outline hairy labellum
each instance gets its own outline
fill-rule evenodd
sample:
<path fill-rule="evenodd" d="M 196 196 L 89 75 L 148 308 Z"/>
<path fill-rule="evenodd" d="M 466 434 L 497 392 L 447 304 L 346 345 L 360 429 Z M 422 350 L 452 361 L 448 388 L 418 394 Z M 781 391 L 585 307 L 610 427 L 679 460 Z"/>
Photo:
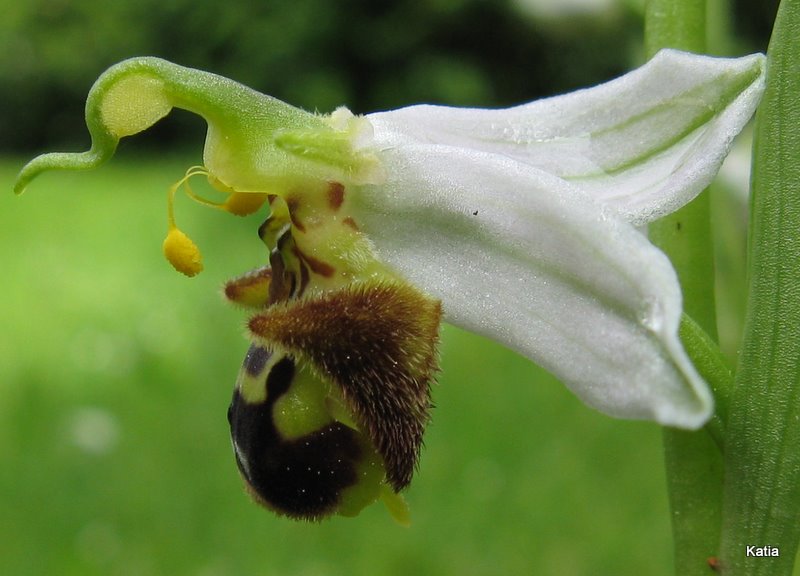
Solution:
<path fill-rule="evenodd" d="M 430 387 L 437 370 L 437 348 L 442 306 L 393 274 L 366 273 L 353 264 L 352 253 L 359 250 L 358 225 L 351 220 L 337 227 L 337 233 L 352 236 L 344 242 L 350 253 L 308 254 L 304 248 L 309 234 L 319 235 L 321 227 L 306 216 L 319 210 L 314 197 L 309 201 L 298 193 L 287 202 L 272 198 L 272 213 L 258 231 L 263 241 L 271 248 L 270 267 L 258 269 L 226 284 L 225 294 L 231 301 L 257 310 L 247 324 L 254 341 L 243 364 L 228 414 L 237 465 L 254 500 L 279 513 L 295 518 L 318 519 L 334 513 L 351 516 L 383 494 L 386 498 L 408 486 L 415 470 L 431 405 Z M 344 186 L 328 184 L 319 203 L 333 211 L 339 211 L 345 199 Z"/>

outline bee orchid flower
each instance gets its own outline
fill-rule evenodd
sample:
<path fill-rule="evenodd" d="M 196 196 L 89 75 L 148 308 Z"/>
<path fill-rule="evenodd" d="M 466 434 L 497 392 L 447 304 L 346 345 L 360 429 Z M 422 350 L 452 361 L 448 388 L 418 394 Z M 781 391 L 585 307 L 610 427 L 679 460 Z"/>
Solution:
<path fill-rule="evenodd" d="M 682 310 L 680 286 L 669 260 L 649 242 L 641 227 L 687 203 L 712 181 L 734 138 L 753 114 L 763 89 L 765 63 L 762 55 L 727 60 L 664 50 L 641 68 L 604 85 L 507 109 L 464 109 L 424 105 L 356 117 L 343 107 L 328 115 L 311 114 L 221 77 L 154 58 L 129 59 L 104 72 L 89 94 L 85 113 L 93 144 L 89 152 L 47 154 L 30 161 L 17 177 L 18 194 L 41 170 L 93 168 L 112 156 L 119 139 L 143 131 L 177 107 L 199 114 L 209 123 L 202 164 L 169 189 L 168 232 L 163 251 L 178 270 L 192 276 L 203 268 L 198 247 L 176 226 L 171 200 L 181 187 L 193 198 L 234 214 L 248 214 L 268 203 L 270 213 L 258 233 L 269 249 L 269 265 L 227 283 L 226 297 L 254 311 L 247 325 L 253 341 L 239 376 L 229 414 L 237 465 L 253 498 L 284 515 L 315 519 L 334 513 L 353 514 L 382 494 L 401 518 L 402 504 L 391 498 L 411 481 L 429 414 L 430 386 L 437 372 L 438 331 L 442 319 L 499 341 L 552 372 L 587 404 L 614 417 L 652 419 L 660 424 L 694 429 L 703 425 L 713 412 L 713 397 L 681 345 L 677 332 Z M 188 180 L 202 174 L 225 199 L 214 203 L 193 193 Z"/>

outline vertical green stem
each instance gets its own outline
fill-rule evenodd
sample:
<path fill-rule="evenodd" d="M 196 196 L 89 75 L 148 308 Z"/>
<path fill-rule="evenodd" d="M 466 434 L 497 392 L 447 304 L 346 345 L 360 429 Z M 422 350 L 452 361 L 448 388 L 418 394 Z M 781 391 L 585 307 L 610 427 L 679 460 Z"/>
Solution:
<path fill-rule="evenodd" d="M 732 394 L 726 439 L 722 537 L 720 561 L 723 573 L 730 576 L 791 575 L 800 537 L 800 40 L 800 0 L 784 0 L 780 6 L 769 48 L 766 91 L 757 115 L 754 149 L 748 271 L 749 297 L 742 351 Z M 772 553 L 780 556 L 759 556 Z"/>
<path fill-rule="evenodd" d="M 662 48 L 673 48 L 698 53 L 704 53 L 706 46 L 706 0 L 648 0 L 646 7 L 645 22 L 645 45 L 647 56 L 651 57 Z"/>
<path fill-rule="evenodd" d="M 664 428 L 663 438 L 673 531 L 675 570 L 680 576 L 709 575 L 708 558 L 716 554 L 720 531 L 722 474 L 723 466 L 720 450 L 706 431 L 688 432 Z M 716 339 L 713 246 L 711 234 L 709 193 L 705 192 L 687 206 L 650 226 L 650 239 L 670 257 L 678 275 L 684 298 L 684 310 L 711 338 Z M 646 52 L 651 56 L 660 49 L 669 47 L 700 53 L 705 52 L 706 0 L 648 0 L 645 23 Z"/>

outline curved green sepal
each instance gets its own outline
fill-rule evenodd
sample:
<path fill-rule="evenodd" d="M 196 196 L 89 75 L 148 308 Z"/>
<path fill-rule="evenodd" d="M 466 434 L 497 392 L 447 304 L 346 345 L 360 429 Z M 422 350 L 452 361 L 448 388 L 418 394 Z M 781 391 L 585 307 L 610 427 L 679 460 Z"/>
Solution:
<path fill-rule="evenodd" d="M 223 187 L 240 192 L 279 192 L 301 180 L 331 180 L 348 184 L 378 183 L 384 178 L 379 161 L 371 148 L 371 130 L 367 121 L 341 109 L 331 116 L 322 116 L 309 113 L 215 74 L 179 66 L 157 58 L 143 57 L 124 61 L 110 68 L 96 81 L 87 98 L 86 122 L 93 142 L 89 152 L 47 154 L 34 159 L 21 170 L 15 188 L 15 193 L 21 193 L 33 178 L 45 170 L 94 168 L 112 156 L 120 139 L 143 131 L 168 114 L 174 106 L 201 115 L 209 123 L 204 153 L 205 168 Z"/>

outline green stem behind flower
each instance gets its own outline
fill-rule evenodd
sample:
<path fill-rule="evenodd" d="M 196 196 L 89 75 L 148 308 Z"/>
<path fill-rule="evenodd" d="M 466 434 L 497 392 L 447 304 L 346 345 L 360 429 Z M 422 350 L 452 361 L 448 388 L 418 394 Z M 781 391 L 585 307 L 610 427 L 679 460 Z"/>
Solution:
<path fill-rule="evenodd" d="M 726 575 L 763 575 L 778 576 L 791 574 L 800 538 L 800 333 L 800 45 L 800 0 L 784 0 L 780 6 L 768 52 L 767 86 L 757 117 L 755 130 L 748 270 L 749 300 L 741 355 L 732 397 L 726 442 L 721 567 Z M 778 548 L 780 557 L 747 556 L 747 546 Z"/>
<path fill-rule="evenodd" d="M 651 57 L 661 49 L 666 48 L 673 48 L 703 54 L 706 49 L 706 0 L 648 0 L 646 7 L 645 24 L 645 47 L 647 56 Z"/>
<path fill-rule="evenodd" d="M 673 530 L 676 574 L 687 576 L 708 574 L 707 559 L 716 554 L 721 520 L 721 490 L 723 465 L 718 445 L 711 436 L 724 429 L 717 400 L 717 411 L 708 430 L 711 434 L 664 429 L 663 437 Z M 670 258 L 680 279 L 684 300 L 684 311 L 695 321 L 690 323 L 684 320 L 681 335 L 690 357 L 698 365 L 698 357 L 714 347 L 717 332 L 715 306 L 713 248 L 711 233 L 709 194 L 705 192 L 688 205 L 650 226 L 650 237 Z M 645 40 L 647 53 L 650 57 L 662 48 L 675 48 L 701 53 L 705 51 L 706 0 L 651 0 L 647 2 Z"/>

